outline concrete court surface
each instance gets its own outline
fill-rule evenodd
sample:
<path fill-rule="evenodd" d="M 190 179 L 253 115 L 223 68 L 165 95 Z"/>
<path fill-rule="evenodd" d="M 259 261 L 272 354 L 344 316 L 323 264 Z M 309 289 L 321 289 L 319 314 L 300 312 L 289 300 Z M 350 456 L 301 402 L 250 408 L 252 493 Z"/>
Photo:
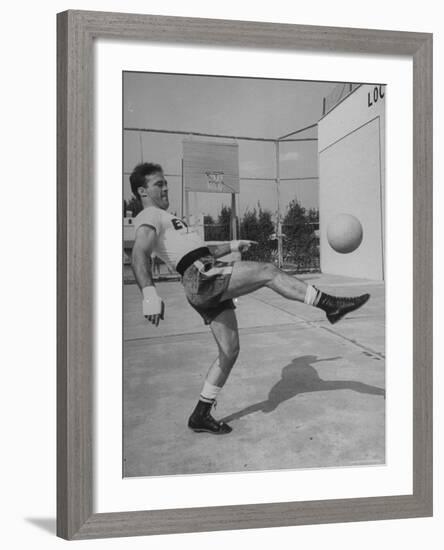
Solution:
<path fill-rule="evenodd" d="M 157 283 L 157 287 L 166 304 L 166 318 L 157 329 L 142 318 L 140 293 L 136 285 L 124 285 L 124 443 L 124 476 L 150 476 L 366 465 L 385 463 L 385 315 L 383 283 L 333 276 L 313 274 L 304 278 L 330 293 L 338 295 L 355 295 L 368 291 L 372 297 L 367 304 L 335 325 L 330 325 L 322 311 L 283 298 L 266 288 L 238 299 L 237 306 L 241 347 L 240 356 L 219 398 L 214 416 L 230 423 L 234 432 L 224 436 L 194 433 L 186 427 L 188 417 L 196 402 L 208 368 L 217 356 L 215 343 L 209 329 L 187 303 L 180 282 Z"/>

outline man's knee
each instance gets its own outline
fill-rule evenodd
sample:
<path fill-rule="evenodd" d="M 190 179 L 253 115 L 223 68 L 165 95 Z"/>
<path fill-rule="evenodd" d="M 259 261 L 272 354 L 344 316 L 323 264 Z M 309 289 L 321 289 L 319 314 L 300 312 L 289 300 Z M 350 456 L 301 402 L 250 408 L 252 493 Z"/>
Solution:
<path fill-rule="evenodd" d="M 279 270 L 274 264 L 270 263 L 262 263 L 264 264 L 259 264 L 261 265 L 262 275 L 266 282 L 270 282 L 279 274 Z"/>

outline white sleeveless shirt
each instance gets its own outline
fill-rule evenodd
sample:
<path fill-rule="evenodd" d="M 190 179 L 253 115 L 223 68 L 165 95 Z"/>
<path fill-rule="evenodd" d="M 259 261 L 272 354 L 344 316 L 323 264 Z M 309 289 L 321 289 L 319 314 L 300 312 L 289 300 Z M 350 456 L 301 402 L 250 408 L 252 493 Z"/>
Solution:
<path fill-rule="evenodd" d="M 175 269 L 180 260 L 188 253 L 200 247 L 206 246 L 205 243 L 197 232 L 190 230 L 184 221 L 159 208 L 153 206 L 149 206 L 140 212 L 135 218 L 135 230 L 137 234 L 138 228 L 144 225 L 151 227 L 156 230 L 156 237 L 154 253 L 171 268 Z"/>

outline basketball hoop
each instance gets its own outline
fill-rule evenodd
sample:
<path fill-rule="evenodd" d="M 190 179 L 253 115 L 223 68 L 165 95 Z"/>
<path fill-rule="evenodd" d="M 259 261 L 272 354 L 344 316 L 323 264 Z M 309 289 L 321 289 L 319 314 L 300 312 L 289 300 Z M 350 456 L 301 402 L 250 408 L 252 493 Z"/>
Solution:
<path fill-rule="evenodd" d="M 209 191 L 210 190 L 214 190 L 221 191 L 224 185 L 224 172 L 220 171 L 206 171 L 205 174 L 207 178 L 207 183 Z"/>

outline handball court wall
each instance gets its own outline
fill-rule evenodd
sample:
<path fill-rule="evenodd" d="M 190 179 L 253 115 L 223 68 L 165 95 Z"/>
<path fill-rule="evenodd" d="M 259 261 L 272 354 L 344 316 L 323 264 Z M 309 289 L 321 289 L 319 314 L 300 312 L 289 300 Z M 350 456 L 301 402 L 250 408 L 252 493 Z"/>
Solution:
<path fill-rule="evenodd" d="M 385 109 L 386 87 L 382 85 L 362 85 L 355 89 L 320 120 L 318 124 L 319 207 L 320 231 L 320 257 L 321 271 L 325 273 L 377 280 L 384 280 L 384 225 L 385 157 Z M 343 254 L 334 251 L 328 243 L 326 234 L 328 225 L 335 216 L 342 213 L 352 214 L 359 220 L 363 228 L 363 239 L 361 244 L 354 252 Z"/>

